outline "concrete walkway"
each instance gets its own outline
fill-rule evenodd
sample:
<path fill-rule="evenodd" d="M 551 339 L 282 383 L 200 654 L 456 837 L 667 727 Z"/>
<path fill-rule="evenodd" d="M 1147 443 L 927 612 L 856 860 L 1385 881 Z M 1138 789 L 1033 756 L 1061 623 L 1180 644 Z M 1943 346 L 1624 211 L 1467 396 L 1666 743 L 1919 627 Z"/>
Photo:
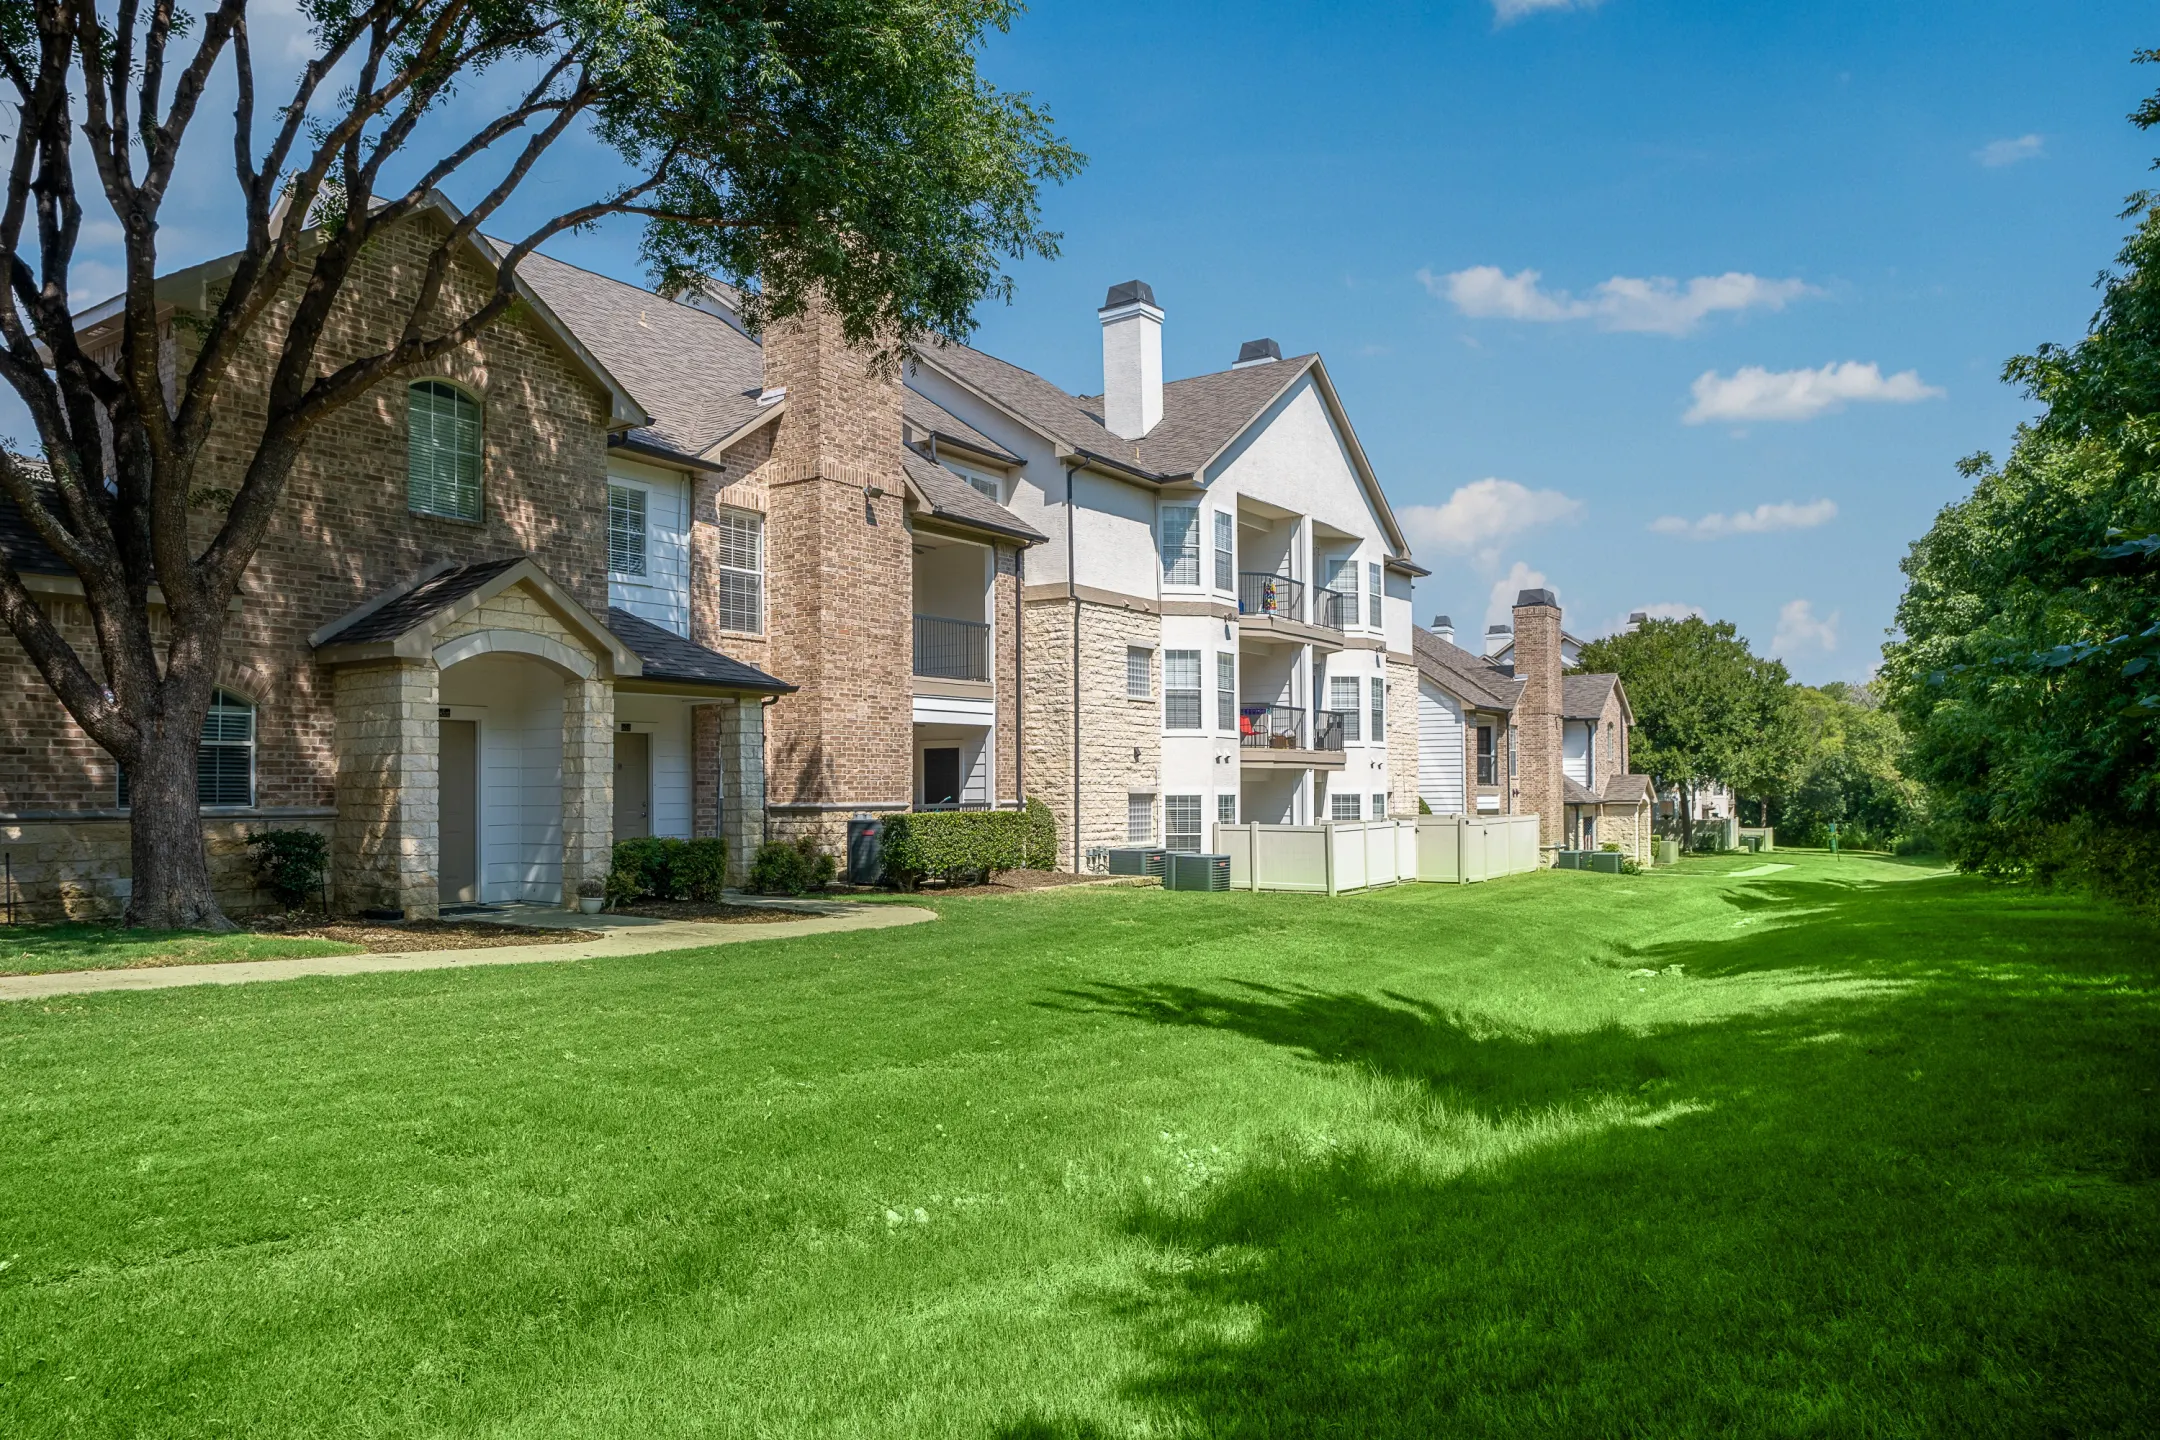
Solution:
<path fill-rule="evenodd" d="M 731 895 L 728 902 L 816 912 L 802 920 L 761 923 L 700 923 L 526 908 L 454 918 L 542 927 L 601 931 L 603 939 L 476 949 L 375 953 L 127 969 L 91 970 L 0 977 L 0 1001 L 30 1000 L 71 994 L 153 990 L 200 985 L 229 985 L 325 976 L 615 958 L 736 943 L 890 928 L 936 920 L 935 911 L 910 906 L 840 904 L 816 901 L 767 902 Z"/>

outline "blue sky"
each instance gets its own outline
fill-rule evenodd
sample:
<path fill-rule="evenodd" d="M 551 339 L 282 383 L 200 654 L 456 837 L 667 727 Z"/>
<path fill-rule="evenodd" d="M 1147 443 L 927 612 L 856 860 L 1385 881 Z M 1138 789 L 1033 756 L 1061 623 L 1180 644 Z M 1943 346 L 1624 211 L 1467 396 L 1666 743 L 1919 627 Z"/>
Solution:
<path fill-rule="evenodd" d="M 2080 334 L 2095 304 L 2091 283 L 2126 229 L 2116 214 L 2160 146 L 2122 118 L 2160 76 L 2128 55 L 2160 41 L 2150 5 L 2117 0 L 1813 0 L 1805 5 L 1669 0 L 1453 0 L 1419 5 L 1183 4 L 1045 0 L 989 46 L 984 69 L 1000 87 L 1035 92 L 1091 162 L 1080 179 L 1046 196 L 1047 221 L 1066 235 L 1060 260 L 1019 266 L 1015 304 L 985 306 L 976 343 L 1079 392 L 1100 388 L 1096 310 L 1109 283 L 1146 278 L 1166 310 L 1165 366 L 1172 376 L 1223 368 L 1250 337 L 1323 353 L 1430 577 L 1417 587 L 1420 621 L 1444 611 L 1473 635 L 1525 580 L 1557 589 L 1576 634 L 1603 633 L 1634 609 L 1692 607 L 1729 620 L 1809 682 L 1866 677 L 1893 616 L 1904 549 L 1963 488 L 1952 462 L 1980 448 L 2000 452 L 2030 405 L 1996 379 L 2007 355 Z M 206 128 L 162 234 L 169 265 L 229 248 L 230 183 Z M 624 225 L 550 244 L 564 258 L 637 279 L 634 230 Z M 590 147 L 549 167 L 500 230 L 545 213 L 589 183 Z M 88 230 L 79 285 L 87 299 L 110 228 Z M 256 23 L 258 55 L 278 54 L 271 14 Z M 0 429 L 23 428 L 10 396 Z"/>

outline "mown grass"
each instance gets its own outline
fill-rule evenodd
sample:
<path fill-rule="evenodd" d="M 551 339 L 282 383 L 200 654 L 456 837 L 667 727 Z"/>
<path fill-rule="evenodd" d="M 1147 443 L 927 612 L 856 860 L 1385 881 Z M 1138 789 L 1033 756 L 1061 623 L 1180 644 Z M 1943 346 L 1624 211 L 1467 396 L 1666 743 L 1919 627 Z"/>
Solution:
<path fill-rule="evenodd" d="M 86 922 L 38 925 L 0 926 L 0 974 L 20 975 L 80 970 L 216 963 L 356 953 L 360 946 L 317 938 L 239 932 L 218 934 L 184 931 L 129 930 Z"/>
<path fill-rule="evenodd" d="M 1641 878 L 1552 872 L 1468 889 L 1421 886 L 1348 899 L 1091 890 L 938 902 L 939 924 L 618 960 L 90 997 L 0 1008 L 0 1430 L 19 1435 L 958 1436 L 1010 1440 L 1143 1436 L 2149 1434 L 2160 1339 L 2155 931 L 2117 913 L 1885 861 L 1778 855 L 1794 869 L 1734 880 L 1751 859 L 1694 861 Z"/>

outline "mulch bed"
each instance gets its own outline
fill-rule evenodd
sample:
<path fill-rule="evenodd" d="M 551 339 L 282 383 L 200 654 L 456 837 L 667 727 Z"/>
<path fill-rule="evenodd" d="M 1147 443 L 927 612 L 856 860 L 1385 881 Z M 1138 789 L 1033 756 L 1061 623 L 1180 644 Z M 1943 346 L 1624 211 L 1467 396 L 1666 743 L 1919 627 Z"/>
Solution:
<path fill-rule="evenodd" d="M 779 923 L 814 917 L 813 912 L 785 910 L 766 907 L 679 900 L 675 901 L 652 901 L 616 909 L 610 913 L 642 918 L 702 923 L 745 924 Z"/>
<path fill-rule="evenodd" d="M 997 873 L 987 884 L 945 887 L 936 887 L 926 884 L 920 892 L 925 898 L 945 896 L 972 897 L 1005 895 L 1082 884 L 1102 884 L 1110 877 L 1055 871 L 1017 870 Z"/>
<path fill-rule="evenodd" d="M 250 927 L 260 933 L 323 939 L 357 945 L 370 953 L 388 953 L 504 947 L 535 944 L 564 944 L 605 938 L 595 931 L 526 926 L 491 922 L 424 920 L 391 924 L 352 921 L 276 923 L 260 923 Z"/>

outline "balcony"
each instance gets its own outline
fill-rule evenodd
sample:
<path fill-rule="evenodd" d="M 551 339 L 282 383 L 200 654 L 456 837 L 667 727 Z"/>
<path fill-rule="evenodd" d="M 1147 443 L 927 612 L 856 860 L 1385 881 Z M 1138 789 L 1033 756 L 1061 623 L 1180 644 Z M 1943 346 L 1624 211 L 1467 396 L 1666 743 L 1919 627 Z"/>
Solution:
<path fill-rule="evenodd" d="M 1308 623 L 1306 597 L 1307 587 L 1303 582 L 1276 574 L 1247 572 L 1239 574 L 1239 627 L 1242 637 L 1266 643 L 1318 646 L 1327 652 L 1342 649 L 1343 640 L 1340 623 L 1331 626 Z M 1328 591 L 1316 597 L 1316 601 L 1330 598 Z"/>
<path fill-rule="evenodd" d="M 1338 632 L 1344 631 L 1355 615 L 1356 596 L 1323 589 L 1314 593 L 1313 623 L 1323 628 Z"/>
<path fill-rule="evenodd" d="M 1341 768 L 1344 764 L 1342 718 L 1337 711 L 1316 711 L 1309 741 L 1304 708 L 1266 703 L 1240 705 L 1240 765 L 1257 768 Z"/>
<path fill-rule="evenodd" d="M 948 680 L 988 682 L 989 627 L 986 623 L 919 614 L 913 615 L 913 675 Z"/>

